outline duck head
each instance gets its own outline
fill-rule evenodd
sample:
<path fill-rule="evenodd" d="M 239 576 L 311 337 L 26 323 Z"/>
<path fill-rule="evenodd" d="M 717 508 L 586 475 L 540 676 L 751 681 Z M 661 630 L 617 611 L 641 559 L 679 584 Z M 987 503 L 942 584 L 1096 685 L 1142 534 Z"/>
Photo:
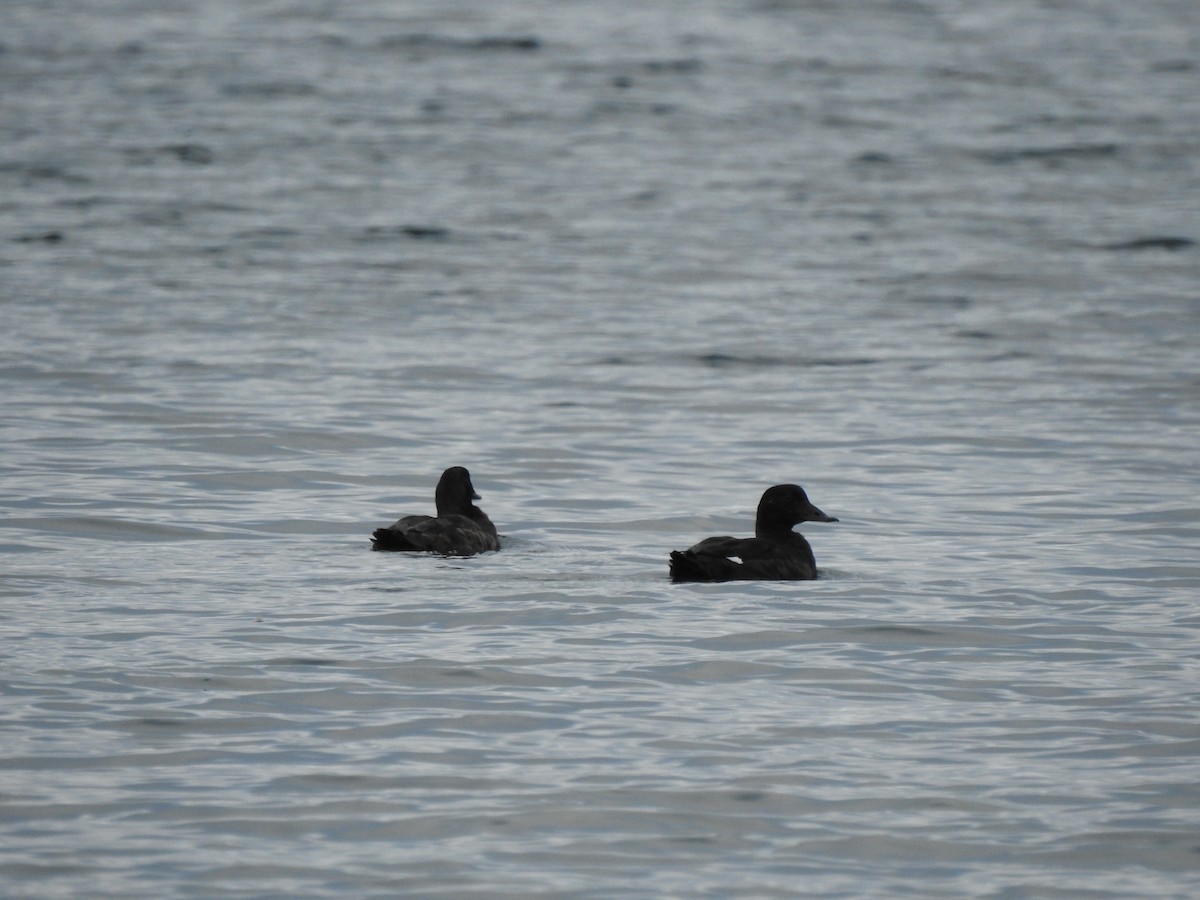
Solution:
<path fill-rule="evenodd" d="M 435 493 L 435 499 L 438 516 L 454 514 L 464 514 L 473 507 L 472 501 L 481 499 L 473 487 L 468 469 L 460 466 L 446 468 L 439 481 Z"/>
<path fill-rule="evenodd" d="M 758 508 L 756 518 L 756 535 L 775 534 L 782 531 L 790 532 L 795 525 L 806 521 L 829 522 L 838 522 L 836 518 L 828 515 L 812 504 L 805 492 L 798 484 L 780 484 L 767 489 L 762 496 Z"/>

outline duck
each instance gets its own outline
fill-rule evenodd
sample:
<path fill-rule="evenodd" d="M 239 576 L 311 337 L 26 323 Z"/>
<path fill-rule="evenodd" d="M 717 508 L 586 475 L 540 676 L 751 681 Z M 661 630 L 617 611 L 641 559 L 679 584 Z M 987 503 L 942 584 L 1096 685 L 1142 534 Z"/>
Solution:
<path fill-rule="evenodd" d="M 754 538 L 719 536 L 706 538 L 686 550 L 670 552 L 669 570 L 673 582 L 723 582 L 737 580 L 812 580 L 818 577 L 814 554 L 807 540 L 792 528 L 803 521 L 838 522 L 837 518 L 828 515 L 812 504 L 803 488 L 795 484 L 780 484 L 768 488 L 763 494 L 757 508 Z"/>
<path fill-rule="evenodd" d="M 470 556 L 500 549 L 499 537 L 495 526 L 486 514 L 471 501 L 482 499 L 474 489 L 468 469 L 454 465 L 442 473 L 435 491 L 436 516 L 412 515 L 404 516 L 391 525 L 375 530 L 372 535 L 372 549 L 378 551 L 405 551 L 430 552 L 450 556 Z"/>

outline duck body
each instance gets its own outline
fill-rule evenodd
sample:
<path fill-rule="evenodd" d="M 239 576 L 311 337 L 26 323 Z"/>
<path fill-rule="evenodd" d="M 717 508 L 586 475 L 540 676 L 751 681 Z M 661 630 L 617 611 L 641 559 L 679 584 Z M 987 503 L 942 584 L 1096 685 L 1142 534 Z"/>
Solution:
<path fill-rule="evenodd" d="M 683 551 L 672 551 L 670 569 L 672 579 L 677 582 L 721 582 L 735 580 L 812 580 L 818 578 L 814 555 L 810 545 L 802 535 L 792 532 L 790 539 L 778 541 L 761 538 L 710 537 Z"/>
<path fill-rule="evenodd" d="M 435 496 L 437 516 L 415 515 L 404 516 L 391 525 L 374 531 L 372 535 L 372 550 L 381 551 L 431 552 L 449 556 L 468 556 L 501 549 L 497 529 L 487 515 L 471 502 L 480 498 L 474 489 L 467 469 L 457 466 L 446 469 L 439 481 Z"/>
<path fill-rule="evenodd" d="M 836 522 L 836 518 L 827 515 L 811 503 L 802 488 L 796 484 L 771 486 L 763 495 L 756 514 L 755 536 L 751 538 L 724 536 L 706 538 L 688 549 L 670 553 L 670 576 L 674 582 L 721 582 L 737 580 L 812 580 L 818 577 L 814 554 L 807 540 L 791 529 L 802 521 Z"/>

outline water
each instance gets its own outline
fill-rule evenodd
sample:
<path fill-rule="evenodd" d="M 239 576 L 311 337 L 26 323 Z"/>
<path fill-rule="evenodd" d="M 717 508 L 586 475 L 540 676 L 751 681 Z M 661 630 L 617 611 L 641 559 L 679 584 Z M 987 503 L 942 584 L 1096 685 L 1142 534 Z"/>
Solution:
<path fill-rule="evenodd" d="M 1200 889 L 1200 573 L 1196 457 L 1200 426 L 1198 11 L 1190 0 L 1136 4 L 673 2 L 318 3 L 314 1 L 17 3 L 0 13 L 0 262 L 3 508 L 0 886 L 7 897 L 449 896 L 1193 897 Z M 665 555 L 710 533 L 747 533 L 762 488 L 797 480 L 839 524 L 806 526 L 824 577 L 813 583 L 671 586 Z M 466 464 L 507 542 L 502 553 L 457 561 L 367 552 L 372 528 L 429 508 L 439 471 Z"/>

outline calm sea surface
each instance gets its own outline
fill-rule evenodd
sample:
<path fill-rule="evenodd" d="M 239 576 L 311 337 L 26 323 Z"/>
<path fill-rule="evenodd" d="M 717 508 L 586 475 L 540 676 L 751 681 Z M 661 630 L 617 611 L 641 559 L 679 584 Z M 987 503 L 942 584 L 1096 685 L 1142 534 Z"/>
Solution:
<path fill-rule="evenodd" d="M 985 897 L 1192 898 L 1200 894 L 1200 6 L 1193 1 L 719 0 L 495 0 L 256 0 L 8 0 L 0 16 L 0 891 L 6 897 Z M 671 586 L 666 553 L 709 534 L 748 533 L 762 489 L 796 480 L 838 524 L 805 526 L 824 576 L 818 582 Z M 507 543 L 503 552 L 466 560 L 369 553 L 369 531 L 405 513 L 430 511 L 438 473 L 465 464 Z"/>

